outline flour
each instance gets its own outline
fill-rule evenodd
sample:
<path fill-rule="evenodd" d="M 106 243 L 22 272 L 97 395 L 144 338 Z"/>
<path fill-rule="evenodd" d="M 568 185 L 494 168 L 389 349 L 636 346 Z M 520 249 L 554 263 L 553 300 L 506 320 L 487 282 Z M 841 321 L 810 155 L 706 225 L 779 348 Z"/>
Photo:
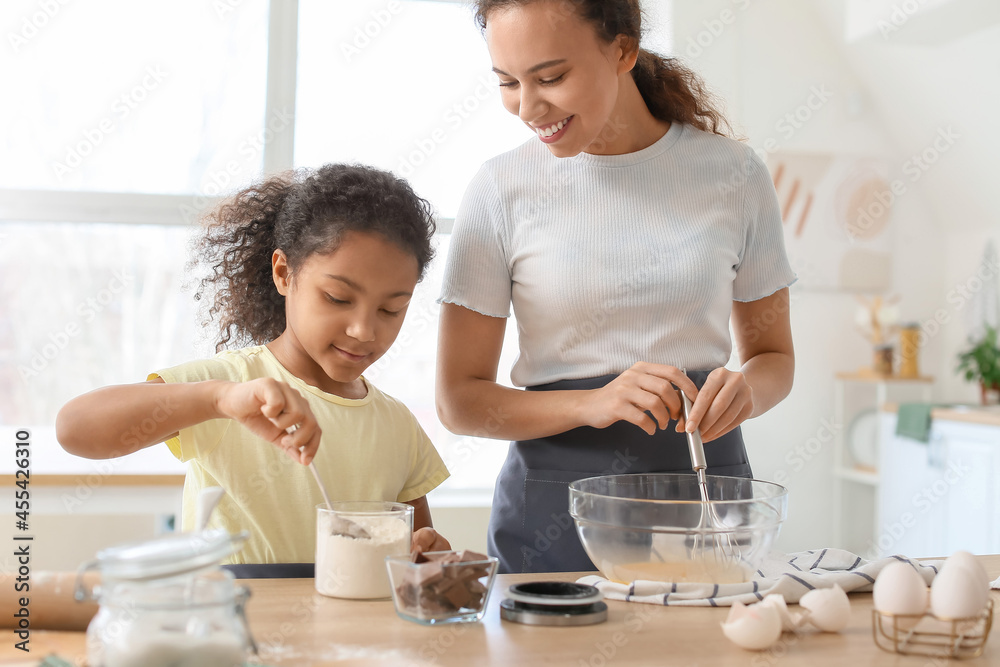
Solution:
<path fill-rule="evenodd" d="M 343 598 L 366 599 L 388 598 L 392 595 L 385 562 L 386 556 L 404 556 L 410 553 L 410 529 L 406 522 L 396 517 L 368 517 L 352 515 L 351 520 L 357 523 L 367 531 L 370 537 L 358 539 L 341 535 L 331 535 L 329 524 L 321 514 L 318 525 L 315 580 L 317 591 L 324 595 Z"/>
<path fill-rule="evenodd" d="M 160 632 L 133 639 L 133 641 L 117 643 L 107 647 L 105 657 L 100 667 L 241 667 L 244 662 L 244 649 L 232 635 L 217 633 L 217 636 L 210 636 L 197 638 L 177 633 Z"/>

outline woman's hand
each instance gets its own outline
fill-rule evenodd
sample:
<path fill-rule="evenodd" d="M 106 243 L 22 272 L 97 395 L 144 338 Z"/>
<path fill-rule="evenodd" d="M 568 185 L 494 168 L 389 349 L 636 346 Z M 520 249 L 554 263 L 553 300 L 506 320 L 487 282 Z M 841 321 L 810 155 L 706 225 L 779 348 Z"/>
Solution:
<path fill-rule="evenodd" d="M 714 440 L 734 429 L 753 414 L 754 406 L 753 390 L 747 382 L 742 372 L 731 371 L 725 368 L 718 368 L 711 372 L 694 401 L 690 413 L 690 426 L 686 423 L 682 414 L 675 429 L 679 432 L 700 428 L 703 442 Z"/>
<path fill-rule="evenodd" d="M 222 383 L 216 398 L 217 409 L 221 416 L 236 420 L 263 439 L 282 449 L 293 460 L 306 466 L 312 461 L 319 447 L 321 430 L 307 402 L 298 391 L 286 383 L 270 378 L 262 378 L 240 383 Z M 295 427 L 291 433 L 286 431 L 291 427 Z"/>
<path fill-rule="evenodd" d="M 682 390 L 693 400 L 699 395 L 699 391 L 691 379 L 676 367 L 640 361 L 602 388 L 582 392 L 583 398 L 579 405 L 580 420 L 585 424 L 597 428 L 603 428 L 622 420 L 635 424 L 652 436 L 658 428 L 665 429 L 671 419 L 682 418 L 683 411 L 680 398 L 674 385 Z"/>
<path fill-rule="evenodd" d="M 451 546 L 448 540 L 431 527 L 424 527 L 414 531 L 411 540 L 411 554 L 423 553 L 430 551 L 446 551 L 451 550 Z"/>

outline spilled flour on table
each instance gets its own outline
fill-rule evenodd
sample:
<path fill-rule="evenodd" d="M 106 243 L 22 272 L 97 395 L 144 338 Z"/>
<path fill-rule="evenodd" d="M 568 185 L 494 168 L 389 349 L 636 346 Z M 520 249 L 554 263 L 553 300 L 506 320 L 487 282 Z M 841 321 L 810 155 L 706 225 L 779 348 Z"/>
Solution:
<path fill-rule="evenodd" d="M 266 662 L 274 661 L 283 665 L 294 664 L 298 667 L 306 667 L 311 661 L 334 662 L 346 666 L 351 665 L 365 665 L 401 667 L 430 667 L 434 663 L 409 655 L 405 652 L 397 649 L 384 649 L 362 646 L 330 643 L 324 647 L 318 647 L 307 650 L 286 645 L 261 649 L 261 659 Z"/>

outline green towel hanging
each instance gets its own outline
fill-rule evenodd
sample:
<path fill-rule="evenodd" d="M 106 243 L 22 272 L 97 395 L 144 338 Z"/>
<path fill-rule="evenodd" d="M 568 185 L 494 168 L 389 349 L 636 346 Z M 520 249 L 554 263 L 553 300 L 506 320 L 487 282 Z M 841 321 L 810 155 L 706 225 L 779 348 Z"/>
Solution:
<path fill-rule="evenodd" d="M 906 437 L 924 443 L 929 442 L 931 426 L 931 412 L 934 405 L 929 403 L 905 403 L 899 405 L 896 431 L 896 435 Z"/>

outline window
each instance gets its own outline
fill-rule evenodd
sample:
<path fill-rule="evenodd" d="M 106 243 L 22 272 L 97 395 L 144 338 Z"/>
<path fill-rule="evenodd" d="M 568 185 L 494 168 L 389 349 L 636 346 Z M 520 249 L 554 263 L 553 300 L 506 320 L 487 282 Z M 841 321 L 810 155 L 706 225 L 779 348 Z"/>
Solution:
<path fill-rule="evenodd" d="M 234 171 L 246 181 L 261 171 L 261 137 L 264 127 L 268 11 L 266 0 L 247 0 L 228 12 L 219 9 L 227 3 L 179 0 L 164 4 L 114 0 L 73 3 L 26 1 L 5 4 L 6 14 L 13 17 L 0 62 L 0 87 L 12 93 L 0 108 L 0 183 L 3 188 L 186 194 L 200 192 L 221 172 Z"/>
<path fill-rule="evenodd" d="M 12 426 L 53 423 L 59 407 L 73 397 L 102 385 L 144 381 L 148 372 L 213 352 L 212 342 L 197 327 L 196 305 L 189 292 L 183 292 L 190 229 L 182 226 L 17 222 L 0 223 L 0 298 L 5 307 L 0 329 L 0 423 Z"/>
<path fill-rule="evenodd" d="M 269 9 L 267 0 L 207 3 L 197 0 L 153 4 L 113 0 L 73 3 L 26 0 L 4 4 L 5 47 L 0 50 L 0 87 L 11 93 L 0 114 L 0 244 L 0 394 L 0 433 L 31 427 L 38 467 L 47 469 L 59 460 L 53 425 L 57 410 L 71 397 L 105 384 L 142 381 L 150 370 L 211 353 L 211 343 L 202 340 L 191 292 L 183 292 L 189 223 L 213 196 L 259 174 L 264 163 Z"/>
<path fill-rule="evenodd" d="M 530 134 L 521 122 L 503 108 L 485 43 L 466 4 L 447 2 L 365 0 L 350 2 L 300 1 L 300 47 L 298 75 L 295 156 L 296 165 L 316 166 L 331 161 L 359 161 L 396 172 L 409 180 L 417 192 L 434 203 L 439 216 L 454 218 L 465 187 L 485 160 L 529 140 Z"/>

